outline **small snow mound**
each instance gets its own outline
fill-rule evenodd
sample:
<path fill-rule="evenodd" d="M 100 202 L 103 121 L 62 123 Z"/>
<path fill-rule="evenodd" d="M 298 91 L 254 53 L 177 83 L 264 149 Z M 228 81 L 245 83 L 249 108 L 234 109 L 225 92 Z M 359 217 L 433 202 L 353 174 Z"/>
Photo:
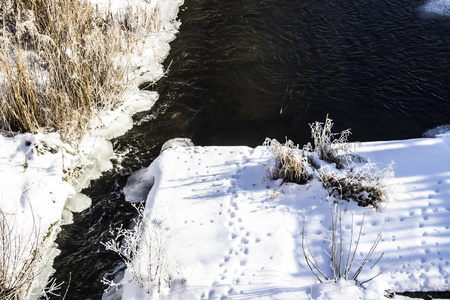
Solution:
<path fill-rule="evenodd" d="M 77 193 L 71 198 L 67 199 L 65 206 L 65 208 L 73 212 L 79 213 L 91 206 L 92 202 L 91 198 L 81 193 Z"/>
<path fill-rule="evenodd" d="M 318 284 L 311 286 L 310 295 L 310 299 L 330 300 L 353 299 L 355 300 L 360 299 L 365 299 L 364 292 L 361 288 L 356 285 L 355 281 L 350 281 L 340 280 L 336 283 L 333 281 L 326 282 Z"/>
<path fill-rule="evenodd" d="M 450 0 L 430 0 L 422 6 L 422 11 L 427 14 L 427 16 L 431 17 L 442 16 L 446 17 L 450 17 Z"/>
<path fill-rule="evenodd" d="M 423 137 L 428 138 L 429 138 L 450 137 L 450 125 L 442 125 L 435 128 L 427 130 L 423 135 Z"/>
<path fill-rule="evenodd" d="M 129 177 L 126 185 L 123 190 L 125 197 L 126 201 L 133 203 L 138 203 L 146 200 L 149 193 L 154 183 L 154 177 L 147 174 L 147 168 L 143 168 L 135 172 Z"/>
<path fill-rule="evenodd" d="M 161 149 L 161 153 L 166 150 L 170 148 L 177 147 L 189 147 L 194 146 L 194 144 L 191 139 L 187 138 L 176 138 L 168 140 L 164 143 Z"/>

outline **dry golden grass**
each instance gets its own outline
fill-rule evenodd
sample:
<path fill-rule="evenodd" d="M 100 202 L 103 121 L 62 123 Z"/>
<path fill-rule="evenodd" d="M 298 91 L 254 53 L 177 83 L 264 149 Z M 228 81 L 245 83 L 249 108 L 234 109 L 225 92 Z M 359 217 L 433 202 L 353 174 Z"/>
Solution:
<path fill-rule="evenodd" d="M 128 64 L 120 58 L 123 53 L 132 51 L 146 34 L 159 29 L 159 11 L 158 6 L 150 12 L 147 7 L 129 8 L 125 11 L 115 15 L 110 12 L 100 12 L 87 2 L 82 0 L 17 0 L 15 1 L 4 1 L 0 4 L 1 10 L 0 22 L 3 26 L 0 31 L 1 48 L 0 53 L 0 124 L 3 131 L 22 132 L 59 131 L 66 140 L 74 140 L 83 135 L 90 122 L 100 111 L 113 108 L 120 104 L 121 94 L 127 86 Z"/>
<path fill-rule="evenodd" d="M 277 140 L 267 138 L 264 144 L 266 146 L 270 146 L 274 152 L 275 160 L 275 166 L 270 168 L 269 173 L 272 179 L 283 179 L 284 182 L 290 182 L 302 184 L 306 183 L 312 178 L 307 169 L 307 157 L 303 155 L 303 151 L 296 147 L 292 141 L 288 141 L 284 144 L 279 143 Z"/>

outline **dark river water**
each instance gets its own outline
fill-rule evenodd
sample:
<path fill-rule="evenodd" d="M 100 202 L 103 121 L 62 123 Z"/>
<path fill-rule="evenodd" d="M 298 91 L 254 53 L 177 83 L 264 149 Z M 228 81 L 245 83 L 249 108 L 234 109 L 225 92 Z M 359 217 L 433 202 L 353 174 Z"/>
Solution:
<path fill-rule="evenodd" d="M 133 171 L 149 165 L 158 155 L 162 144 L 169 139 L 177 137 L 191 138 L 196 145 L 261 145 L 266 137 L 276 138 L 281 141 L 287 137 L 300 145 L 310 141 L 309 123 L 325 120 L 327 114 L 335 121 L 334 131 L 352 128 L 351 141 L 391 140 L 421 137 L 426 130 L 450 123 L 450 18 L 423 13 L 423 0 L 357 0 L 186 0 L 179 14 L 182 25 L 177 39 L 171 43 L 171 52 L 164 65 L 171 70 L 154 86 L 142 87 L 158 91 L 161 97 L 151 110 L 135 115 L 135 127 L 123 136 L 113 141 L 116 152 L 125 156 L 123 162 L 94 182 L 83 192 L 93 199 L 92 207 L 74 216 L 74 224 L 65 226 L 57 241 L 61 253 L 54 262 L 56 280 L 63 283 L 61 293 L 66 293 L 66 299 L 100 299 L 104 288 L 100 281 L 102 277 L 112 278 L 111 273 L 121 265 L 120 259 L 100 245 L 111 238 L 109 231 L 121 225 L 128 227 L 136 212 L 124 199 L 122 191 L 128 177 Z"/>

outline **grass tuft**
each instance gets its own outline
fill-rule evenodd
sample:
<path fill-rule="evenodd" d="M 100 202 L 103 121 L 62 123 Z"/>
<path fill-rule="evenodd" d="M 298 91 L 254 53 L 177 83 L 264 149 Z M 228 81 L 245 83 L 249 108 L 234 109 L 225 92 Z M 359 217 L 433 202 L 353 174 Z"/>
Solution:
<path fill-rule="evenodd" d="M 300 184 L 304 184 L 313 178 L 308 170 L 307 157 L 303 155 L 303 150 L 300 150 L 298 146 L 295 146 L 293 142 L 288 139 L 284 145 L 280 143 L 276 140 L 267 138 L 264 143 L 265 146 L 270 146 L 274 152 L 275 160 L 275 166 L 271 167 L 268 172 L 272 179 L 283 179 L 284 182 L 291 182 Z"/>
<path fill-rule="evenodd" d="M 323 168 L 316 172 L 317 176 L 328 191 L 330 196 L 334 196 L 339 199 L 352 200 L 365 207 L 370 205 L 377 209 L 378 209 L 380 204 L 387 199 L 387 194 L 386 189 L 385 178 L 392 176 L 392 165 L 387 168 L 380 170 L 375 163 L 368 162 L 361 166 L 355 165 L 351 168 L 339 173 L 327 171 Z"/>

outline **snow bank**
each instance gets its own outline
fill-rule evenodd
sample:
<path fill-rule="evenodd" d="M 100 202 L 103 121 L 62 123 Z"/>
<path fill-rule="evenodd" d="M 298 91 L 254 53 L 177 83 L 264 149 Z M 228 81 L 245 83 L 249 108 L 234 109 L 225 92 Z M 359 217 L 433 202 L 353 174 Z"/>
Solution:
<path fill-rule="evenodd" d="M 307 299 L 382 299 L 386 291 L 444 291 L 449 289 L 450 259 L 450 223 L 448 216 L 450 209 L 450 137 L 366 143 L 356 149 L 358 154 L 384 168 L 394 160 L 395 176 L 389 180 L 390 199 L 382 205 L 380 211 L 359 207 L 354 202 L 344 203 L 342 222 L 344 244 L 349 243 L 351 229 L 354 225 L 354 243 L 362 222 L 363 228 L 351 275 L 355 272 L 366 256 L 381 231 L 382 238 L 376 250 L 358 279 L 360 283 L 375 277 L 363 285 L 366 289 L 359 288 L 354 281 L 320 284 L 307 266 L 302 250 L 302 235 L 303 229 L 312 253 L 325 271 L 330 273 L 328 251 L 331 218 L 327 192 L 317 178 L 304 185 L 286 184 L 268 179 L 266 171 L 275 162 L 271 150 L 265 147 L 179 147 L 167 149 L 146 169 L 140 171 L 134 179 L 147 180 L 152 177 L 153 187 L 148 194 L 146 203 L 147 215 L 143 235 L 147 232 L 160 232 L 158 243 L 142 245 L 133 263 L 134 267 L 146 264 L 148 256 L 158 250 L 163 251 L 165 260 L 164 268 L 167 275 L 161 285 L 157 279 L 140 282 L 127 268 L 122 284 L 115 297 L 125 299 Z"/>
<path fill-rule="evenodd" d="M 180 24 L 176 19 L 179 6 L 184 2 L 180 0 L 156 0 L 148 4 L 144 0 L 126 1 L 114 1 L 90 0 L 102 9 L 110 5 L 113 11 L 119 13 L 128 4 L 137 5 L 158 5 L 160 13 L 160 31 L 149 34 L 141 43 L 142 52 L 130 51 L 128 55 L 132 63 L 129 76 L 132 80 L 129 88 L 125 94 L 123 105 L 114 111 L 104 112 L 99 119 L 92 123 L 92 128 L 78 145 L 77 151 L 68 145 L 61 142 L 58 134 L 22 134 L 11 137 L 0 137 L 0 210 L 4 219 L 17 236 L 12 238 L 30 239 L 38 235 L 42 238 L 46 237 L 53 241 L 63 218 L 65 222 L 71 222 L 71 212 L 78 212 L 90 205 L 90 199 L 83 195 L 76 193 L 88 185 L 90 180 L 97 178 L 106 170 L 112 167 L 110 160 L 113 155 L 111 139 L 125 133 L 133 124 L 132 117 L 136 112 L 150 109 L 158 98 L 157 92 L 139 91 L 138 86 L 145 81 L 157 81 L 164 73 L 162 62 L 167 56 L 170 49 L 169 42 L 174 39 Z M 52 257 L 58 253 L 55 249 L 48 249 L 52 254 L 45 257 L 42 268 L 47 268 L 40 279 L 34 284 L 37 288 L 32 294 L 39 294 L 49 274 Z M 69 183 L 72 176 L 78 176 L 73 182 Z"/>

